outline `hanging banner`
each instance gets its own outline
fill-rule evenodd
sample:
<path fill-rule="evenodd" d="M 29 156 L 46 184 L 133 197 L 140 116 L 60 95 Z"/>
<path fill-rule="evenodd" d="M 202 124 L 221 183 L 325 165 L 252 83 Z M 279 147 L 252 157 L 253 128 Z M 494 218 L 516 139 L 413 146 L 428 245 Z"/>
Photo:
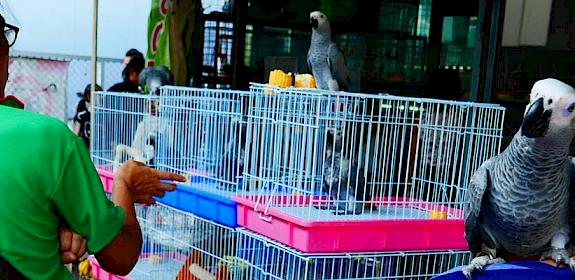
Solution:
<path fill-rule="evenodd" d="M 162 65 L 170 68 L 169 43 L 169 33 L 167 15 L 168 7 L 170 0 L 152 0 L 151 9 L 148 24 L 148 38 L 147 61 L 147 66 L 158 66 Z"/>

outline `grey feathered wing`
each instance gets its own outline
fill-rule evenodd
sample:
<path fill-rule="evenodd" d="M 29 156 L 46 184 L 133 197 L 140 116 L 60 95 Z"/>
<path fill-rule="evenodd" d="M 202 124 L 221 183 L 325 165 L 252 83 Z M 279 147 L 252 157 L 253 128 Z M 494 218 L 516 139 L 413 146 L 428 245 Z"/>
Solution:
<path fill-rule="evenodd" d="M 570 232 L 570 237 L 569 235 L 571 245 L 575 246 L 575 158 L 571 158 L 571 175 L 569 204 L 569 218 L 568 223 L 571 231 Z"/>
<path fill-rule="evenodd" d="M 350 79 L 346 64 L 345 59 L 341 51 L 335 43 L 331 42 L 328 49 L 328 64 L 333 77 L 338 83 L 339 89 L 345 91 L 349 90 L 350 83 Z"/>
<path fill-rule="evenodd" d="M 308 51 L 306 60 L 307 64 L 307 69 L 308 73 L 313 74 L 312 69 L 312 64 L 310 59 L 311 53 L 311 46 L 310 49 Z"/>
<path fill-rule="evenodd" d="M 482 164 L 480 168 L 473 175 L 465 195 L 464 213 L 465 217 L 465 235 L 470 251 L 475 255 L 481 251 L 481 247 L 485 240 L 484 232 L 482 226 L 483 212 L 483 208 L 489 196 L 491 181 L 490 169 L 494 166 L 494 157 Z"/>

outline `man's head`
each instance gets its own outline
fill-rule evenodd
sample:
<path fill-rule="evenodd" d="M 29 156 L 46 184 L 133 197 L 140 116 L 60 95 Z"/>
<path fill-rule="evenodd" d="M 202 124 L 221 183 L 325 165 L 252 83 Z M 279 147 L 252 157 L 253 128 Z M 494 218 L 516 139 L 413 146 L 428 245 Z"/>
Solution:
<path fill-rule="evenodd" d="M 0 36 L 0 98 L 3 98 L 5 94 L 5 88 L 8 78 L 9 53 L 9 44 L 6 37 L 3 32 Z M 0 14 L 0 26 L 4 29 L 5 24 L 5 19 Z"/>
<path fill-rule="evenodd" d="M 3 31 L 0 35 L 0 98 L 3 98 L 5 94 L 5 89 L 8 78 L 9 54 L 9 48 L 15 43 L 19 29 L 16 25 L 18 25 L 8 6 L 4 1 L 0 1 L 0 26 L 2 31 Z M 9 19 L 13 22 L 7 22 L 6 19 Z"/>

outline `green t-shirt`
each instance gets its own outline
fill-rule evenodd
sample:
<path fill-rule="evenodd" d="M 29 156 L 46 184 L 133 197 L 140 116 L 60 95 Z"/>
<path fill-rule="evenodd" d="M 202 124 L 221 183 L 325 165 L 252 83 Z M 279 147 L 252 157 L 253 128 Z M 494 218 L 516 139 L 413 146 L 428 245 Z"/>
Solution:
<path fill-rule="evenodd" d="M 125 214 L 123 208 L 116 206 L 106 198 L 101 182 L 82 140 L 70 131 L 62 122 L 49 117 L 0 105 L 0 254 L 29 279 L 72 279 L 60 259 L 58 228 L 60 222 L 64 221 L 75 231 L 86 238 L 89 252 L 96 253 L 106 247 L 117 235 L 123 226 Z"/>

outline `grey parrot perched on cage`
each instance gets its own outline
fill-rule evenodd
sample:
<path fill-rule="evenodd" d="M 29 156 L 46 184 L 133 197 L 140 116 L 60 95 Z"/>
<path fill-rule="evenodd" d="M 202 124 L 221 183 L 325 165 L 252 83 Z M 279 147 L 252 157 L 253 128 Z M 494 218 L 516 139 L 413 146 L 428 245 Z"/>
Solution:
<path fill-rule="evenodd" d="M 482 271 L 486 265 L 504 261 L 500 257 L 505 254 L 521 258 L 526 258 L 541 255 L 541 259 L 551 259 L 560 264 L 565 264 L 575 271 L 575 261 L 570 258 L 571 253 L 566 247 L 570 238 L 570 223 L 567 219 L 573 219 L 569 204 L 573 202 L 571 191 L 571 177 L 574 170 L 571 158 L 568 154 L 571 141 L 575 134 L 575 89 L 555 79 L 545 79 L 535 83 L 531 92 L 531 100 L 526 110 L 520 130 L 514 137 L 507 149 L 500 154 L 484 162 L 474 174 L 466 193 L 464 210 L 465 216 L 465 236 L 470 249 L 476 257 L 462 271 L 471 280 L 473 271 Z"/>
<path fill-rule="evenodd" d="M 317 88 L 327 90 L 338 91 L 343 90 L 345 91 L 349 89 L 350 79 L 344 57 L 338 46 L 332 41 L 330 24 L 326 15 L 319 11 L 315 11 L 310 14 L 310 23 L 312 27 L 312 35 L 310 47 L 307 56 L 308 67 L 315 79 Z"/>
<path fill-rule="evenodd" d="M 325 160 L 323 164 L 323 191 L 334 197 L 336 202 L 334 207 L 327 206 L 327 208 L 334 210 L 334 214 L 361 214 L 371 199 L 371 192 L 367 187 L 365 173 L 363 168 L 359 167 L 355 161 L 350 159 L 342 154 L 342 143 L 343 139 L 340 131 L 331 128 L 327 133 L 327 142 Z"/>
<path fill-rule="evenodd" d="M 154 67 L 148 67 L 143 70 L 140 75 L 139 82 L 141 91 L 146 93 L 159 94 L 159 88 L 164 85 L 173 85 L 173 75 L 167 67 L 163 66 L 156 66 Z"/>

